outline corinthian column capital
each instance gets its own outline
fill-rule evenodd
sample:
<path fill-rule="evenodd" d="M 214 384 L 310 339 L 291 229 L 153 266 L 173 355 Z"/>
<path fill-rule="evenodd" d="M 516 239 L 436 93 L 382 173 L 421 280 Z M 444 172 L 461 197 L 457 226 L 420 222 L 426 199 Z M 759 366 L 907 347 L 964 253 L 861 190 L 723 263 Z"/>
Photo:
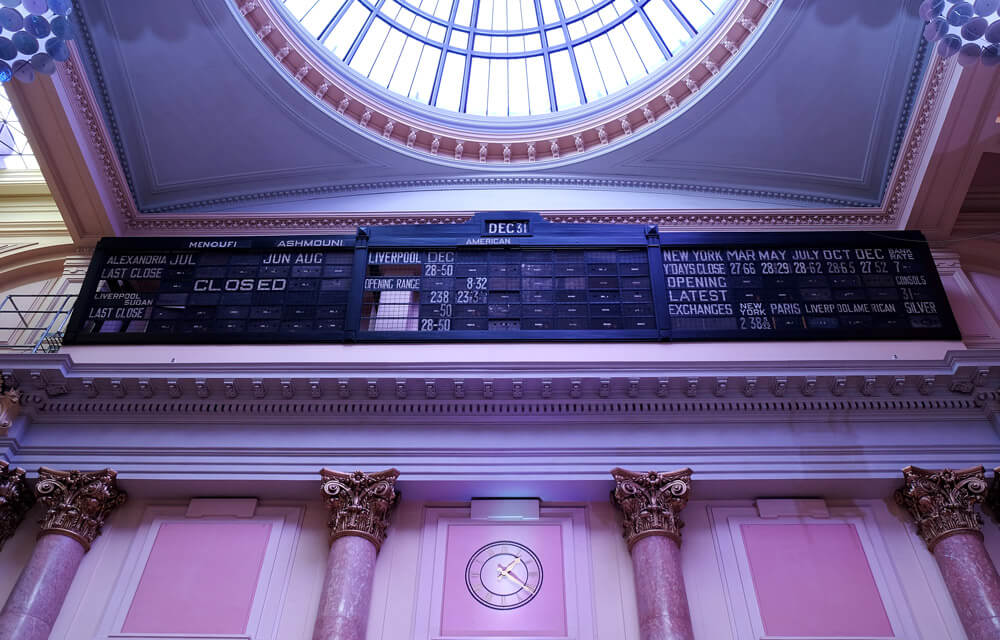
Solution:
<path fill-rule="evenodd" d="M 34 496 L 26 481 L 25 471 L 19 468 L 11 467 L 4 461 L 0 461 L 0 549 L 12 537 L 28 510 L 34 502 Z"/>
<path fill-rule="evenodd" d="M 323 495 L 330 513 L 328 524 L 331 530 L 331 540 L 346 536 L 357 536 L 369 539 L 378 550 L 384 540 L 389 523 L 389 513 L 397 498 L 394 486 L 400 472 L 393 468 L 371 473 L 358 472 L 346 473 L 325 469 L 321 470 Z"/>
<path fill-rule="evenodd" d="M 656 535 L 667 536 L 680 544 L 681 538 L 680 529 L 684 526 L 678 514 L 686 505 L 689 500 L 692 470 L 688 468 L 667 472 L 650 471 L 642 473 L 616 468 L 611 471 L 617 485 L 611 495 L 612 503 L 624 513 L 623 534 L 630 550 L 637 541 L 645 537 Z"/>
<path fill-rule="evenodd" d="M 21 407 L 20 395 L 14 388 L 8 388 L 0 382 L 0 430 L 5 430 L 10 428 L 20 411 Z"/>
<path fill-rule="evenodd" d="M 903 469 L 904 485 L 894 493 L 896 503 L 907 509 L 916 522 L 917 532 L 932 551 L 939 541 L 953 534 L 971 532 L 981 535 L 982 519 L 975 509 L 975 505 L 984 501 L 987 491 L 987 485 L 983 466 L 978 466 L 956 471 L 950 469 L 930 470 L 909 466 Z"/>
<path fill-rule="evenodd" d="M 127 494 L 118 489 L 115 470 L 110 469 L 88 472 L 58 470 L 42 467 L 39 471 L 39 480 L 35 487 L 35 492 L 40 502 L 47 508 L 41 521 L 42 529 L 40 535 L 53 534 L 65 535 L 76 540 L 87 550 L 101 532 L 101 528 L 113 509 L 127 501 Z"/>
<path fill-rule="evenodd" d="M 986 496 L 986 503 L 991 509 L 994 519 L 1000 523 L 1000 467 L 996 467 L 994 470 L 993 482 Z"/>

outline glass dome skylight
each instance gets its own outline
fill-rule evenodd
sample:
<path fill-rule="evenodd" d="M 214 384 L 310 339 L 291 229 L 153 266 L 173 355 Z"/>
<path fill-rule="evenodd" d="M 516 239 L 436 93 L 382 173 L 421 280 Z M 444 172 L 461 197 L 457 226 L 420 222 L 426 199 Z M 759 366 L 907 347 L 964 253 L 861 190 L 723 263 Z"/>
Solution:
<path fill-rule="evenodd" d="M 732 0 L 282 0 L 289 14 L 336 58 L 356 72 L 395 93 L 428 105 L 477 116 L 510 117 L 545 114 L 586 105 L 635 84 L 660 68 L 705 30 Z"/>

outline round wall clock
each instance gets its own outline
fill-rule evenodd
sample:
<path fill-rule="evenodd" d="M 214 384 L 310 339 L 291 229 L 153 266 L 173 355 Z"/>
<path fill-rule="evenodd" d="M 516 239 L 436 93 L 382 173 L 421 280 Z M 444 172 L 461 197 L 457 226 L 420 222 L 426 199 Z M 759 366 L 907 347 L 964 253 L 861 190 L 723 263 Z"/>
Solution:
<path fill-rule="evenodd" d="M 489 608 L 500 610 L 515 609 L 525 605 L 537 596 L 542 586 L 543 572 L 538 556 L 527 546 L 513 541 L 505 540 L 493 542 L 483 546 L 472 555 L 466 567 L 466 583 L 469 591 L 476 601 Z"/>

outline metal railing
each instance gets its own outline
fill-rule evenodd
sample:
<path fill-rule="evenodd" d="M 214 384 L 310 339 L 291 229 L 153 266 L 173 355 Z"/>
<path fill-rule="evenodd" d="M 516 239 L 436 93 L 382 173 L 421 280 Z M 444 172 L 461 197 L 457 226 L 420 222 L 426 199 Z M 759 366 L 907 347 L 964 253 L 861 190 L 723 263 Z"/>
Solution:
<path fill-rule="evenodd" d="M 65 327 L 71 315 L 76 298 L 75 294 L 12 294 L 6 296 L 0 303 L 0 351 L 8 350 L 32 353 L 52 353 L 58 351 L 61 346 Z"/>

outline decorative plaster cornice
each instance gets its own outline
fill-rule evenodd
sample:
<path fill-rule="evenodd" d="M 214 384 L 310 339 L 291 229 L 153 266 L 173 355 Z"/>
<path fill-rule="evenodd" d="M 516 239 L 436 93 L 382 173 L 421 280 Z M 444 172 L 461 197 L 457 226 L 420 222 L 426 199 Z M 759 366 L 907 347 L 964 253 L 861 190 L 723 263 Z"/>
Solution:
<path fill-rule="evenodd" d="M 683 62 L 660 81 L 630 99 L 623 105 L 606 108 L 574 123 L 510 134 L 491 131 L 484 127 L 463 126 L 460 114 L 446 127 L 392 105 L 386 98 L 365 90 L 327 60 L 317 55 L 269 1 L 245 0 L 232 12 L 247 22 L 247 32 L 258 39 L 288 76 L 346 123 L 380 135 L 381 139 L 409 150 L 450 157 L 465 164 L 513 164 L 563 159 L 583 155 L 627 139 L 639 130 L 675 116 L 687 100 L 710 87 L 728 64 L 749 45 L 758 27 L 781 4 L 762 0 L 738 0 L 722 21 L 718 29 L 691 51 Z"/>
<path fill-rule="evenodd" d="M 389 514 L 397 498 L 395 483 L 400 474 L 395 468 L 372 473 L 361 472 L 345 473 L 323 468 L 320 472 L 323 481 L 322 486 L 325 501 L 330 512 L 328 523 L 332 540 L 345 536 L 359 536 L 371 541 L 378 550 L 385 539 L 389 522 Z"/>
<path fill-rule="evenodd" d="M 688 502 L 690 495 L 692 470 L 687 468 L 669 472 L 652 471 L 640 473 L 615 467 L 611 472 L 616 484 L 615 488 L 611 493 L 611 501 L 623 514 L 623 535 L 630 551 L 640 539 L 650 536 L 665 536 L 671 538 L 679 545 L 681 541 L 681 529 L 684 525 L 679 515 Z"/>
<path fill-rule="evenodd" d="M 909 512 L 916 522 L 918 533 L 932 551 L 941 539 L 959 533 L 975 533 L 981 536 L 982 518 L 975 510 L 975 505 L 984 501 L 987 491 L 987 484 L 982 466 L 955 471 L 950 469 L 930 470 L 909 466 L 903 469 L 904 486 L 894 493 L 895 501 Z"/>

